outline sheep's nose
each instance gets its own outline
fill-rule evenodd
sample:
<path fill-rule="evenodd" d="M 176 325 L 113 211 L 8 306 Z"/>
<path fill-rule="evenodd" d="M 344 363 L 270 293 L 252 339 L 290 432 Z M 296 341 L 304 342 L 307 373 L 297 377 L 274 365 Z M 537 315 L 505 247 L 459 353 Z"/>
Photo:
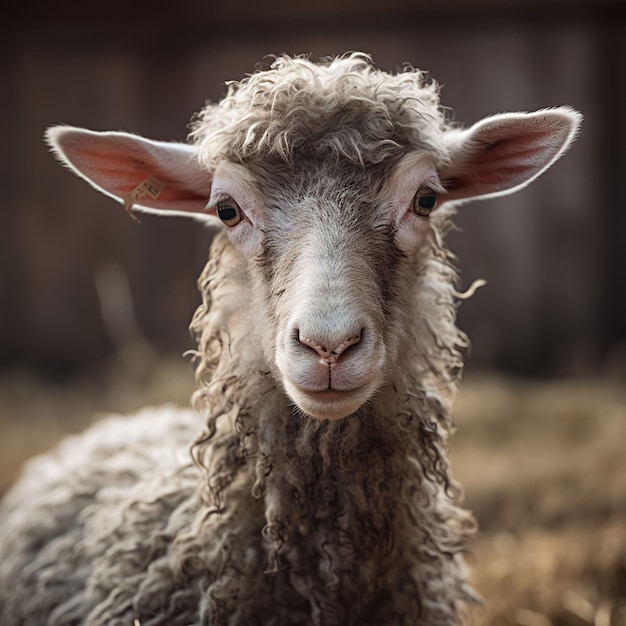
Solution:
<path fill-rule="evenodd" d="M 304 345 L 311 349 L 319 355 L 323 361 L 332 367 L 339 359 L 344 352 L 350 347 L 360 342 L 363 334 L 363 329 L 359 333 L 348 337 L 338 343 L 335 341 L 329 342 L 317 337 L 307 336 L 298 331 L 298 341 Z"/>

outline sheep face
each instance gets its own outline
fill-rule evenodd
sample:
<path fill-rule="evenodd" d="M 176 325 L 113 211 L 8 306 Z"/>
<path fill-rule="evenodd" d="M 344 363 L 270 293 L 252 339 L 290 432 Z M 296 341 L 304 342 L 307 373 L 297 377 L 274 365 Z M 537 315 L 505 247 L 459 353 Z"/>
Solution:
<path fill-rule="evenodd" d="M 301 163 L 285 172 L 273 172 L 267 168 L 222 163 L 214 174 L 210 205 L 227 227 L 231 241 L 244 258 L 254 279 L 255 297 L 262 305 L 253 309 L 265 311 L 263 340 L 266 358 L 288 395 L 305 414 L 320 418 L 341 418 L 356 412 L 394 372 L 399 347 L 406 340 L 401 319 L 409 307 L 405 295 L 414 292 L 420 261 L 419 251 L 428 237 L 430 212 L 435 208 L 438 194 L 443 191 L 431 158 L 410 154 L 394 165 L 362 169 L 352 164 Z"/>
<path fill-rule="evenodd" d="M 270 370 L 295 404 L 307 415 L 336 420 L 355 413 L 388 383 L 393 383 L 417 328 L 442 312 L 420 310 L 420 292 L 431 266 L 447 262 L 436 255 L 448 218 L 460 201 L 509 193 L 533 180 L 562 154 L 576 133 L 581 116 L 567 108 L 491 116 L 465 130 L 447 125 L 438 103 L 438 89 L 417 71 L 391 75 L 374 68 L 366 55 L 354 54 L 319 66 L 304 59 L 279 58 L 271 68 L 230 85 L 227 97 L 219 104 L 207 106 L 196 119 L 192 145 L 152 141 L 124 133 L 101 133 L 66 127 L 49 129 L 47 139 L 61 160 L 95 187 L 124 204 L 126 208 L 162 214 L 186 214 L 202 220 L 221 220 L 246 274 L 251 307 L 248 342 L 262 345 L 263 368 Z M 424 345 L 410 357 L 429 359 Z"/>

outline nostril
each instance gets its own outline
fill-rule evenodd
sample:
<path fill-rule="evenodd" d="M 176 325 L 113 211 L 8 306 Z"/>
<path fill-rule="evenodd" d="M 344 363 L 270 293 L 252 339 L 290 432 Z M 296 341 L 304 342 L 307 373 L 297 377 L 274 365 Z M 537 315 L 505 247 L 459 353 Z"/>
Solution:
<path fill-rule="evenodd" d="M 340 343 L 335 349 L 331 351 L 333 355 L 339 357 L 343 353 L 350 347 L 360 342 L 362 334 L 362 331 L 360 333 L 349 338 Z"/>
<path fill-rule="evenodd" d="M 300 329 L 296 327 L 292 330 L 291 335 L 291 342 L 295 344 L 300 343 L 301 343 L 300 336 Z"/>
<path fill-rule="evenodd" d="M 326 363 L 331 364 L 335 363 L 346 350 L 360 342 L 363 335 L 364 328 L 359 333 L 348 337 L 339 343 L 333 342 L 328 342 L 319 338 L 303 335 L 298 330 L 298 342 L 310 348 L 318 354 Z M 334 343 L 334 347 L 330 348 Z"/>

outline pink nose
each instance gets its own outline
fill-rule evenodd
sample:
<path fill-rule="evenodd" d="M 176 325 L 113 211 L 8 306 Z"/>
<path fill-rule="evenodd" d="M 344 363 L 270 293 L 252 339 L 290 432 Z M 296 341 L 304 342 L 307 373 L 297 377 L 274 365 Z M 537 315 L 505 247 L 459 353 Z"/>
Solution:
<path fill-rule="evenodd" d="M 298 339 L 300 343 L 312 349 L 320 356 L 323 361 L 332 367 L 339 359 L 341 355 L 345 352 L 347 348 L 360 342 L 362 334 L 362 330 L 359 334 L 348 338 L 344 340 L 337 345 L 333 347 L 326 342 L 299 334 Z"/>

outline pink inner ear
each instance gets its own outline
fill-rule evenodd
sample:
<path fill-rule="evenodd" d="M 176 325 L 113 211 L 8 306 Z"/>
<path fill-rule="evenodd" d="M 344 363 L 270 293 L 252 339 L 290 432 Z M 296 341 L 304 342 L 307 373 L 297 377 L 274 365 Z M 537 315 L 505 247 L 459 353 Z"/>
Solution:
<path fill-rule="evenodd" d="M 152 175 L 164 185 L 156 199 L 146 197 L 138 199 L 136 204 L 162 210 L 190 212 L 204 212 L 208 194 L 198 192 L 184 181 L 176 178 L 166 171 L 172 164 L 152 154 L 149 147 L 118 138 L 111 140 L 101 136 L 97 142 L 92 142 L 77 140 L 67 140 L 62 147 L 68 160 L 86 177 L 105 191 L 123 200 L 139 185 Z"/>
<path fill-rule="evenodd" d="M 511 128 L 495 128 L 477 137 L 470 155 L 460 166 L 454 174 L 443 182 L 452 197 L 468 194 L 481 194 L 505 190 L 523 183 L 532 177 L 549 163 L 558 147 L 553 140 L 553 133 L 545 130 L 527 131 L 514 136 Z"/>
<path fill-rule="evenodd" d="M 97 184 L 107 189 L 115 195 L 124 198 L 129 194 L 140 184 L 150 176 L 157 178 L 164 185 L 158 196 L 160 202 L 172 202 L 188 200 L 201 200 L 203 207 L 206 202 L 206 198 L 190 189 L 184 187 L 181 182 L 176 180 L 140 158 L 100 153 L 90 158 L 90 165 L 86 166 L 84 171 Z"/>

